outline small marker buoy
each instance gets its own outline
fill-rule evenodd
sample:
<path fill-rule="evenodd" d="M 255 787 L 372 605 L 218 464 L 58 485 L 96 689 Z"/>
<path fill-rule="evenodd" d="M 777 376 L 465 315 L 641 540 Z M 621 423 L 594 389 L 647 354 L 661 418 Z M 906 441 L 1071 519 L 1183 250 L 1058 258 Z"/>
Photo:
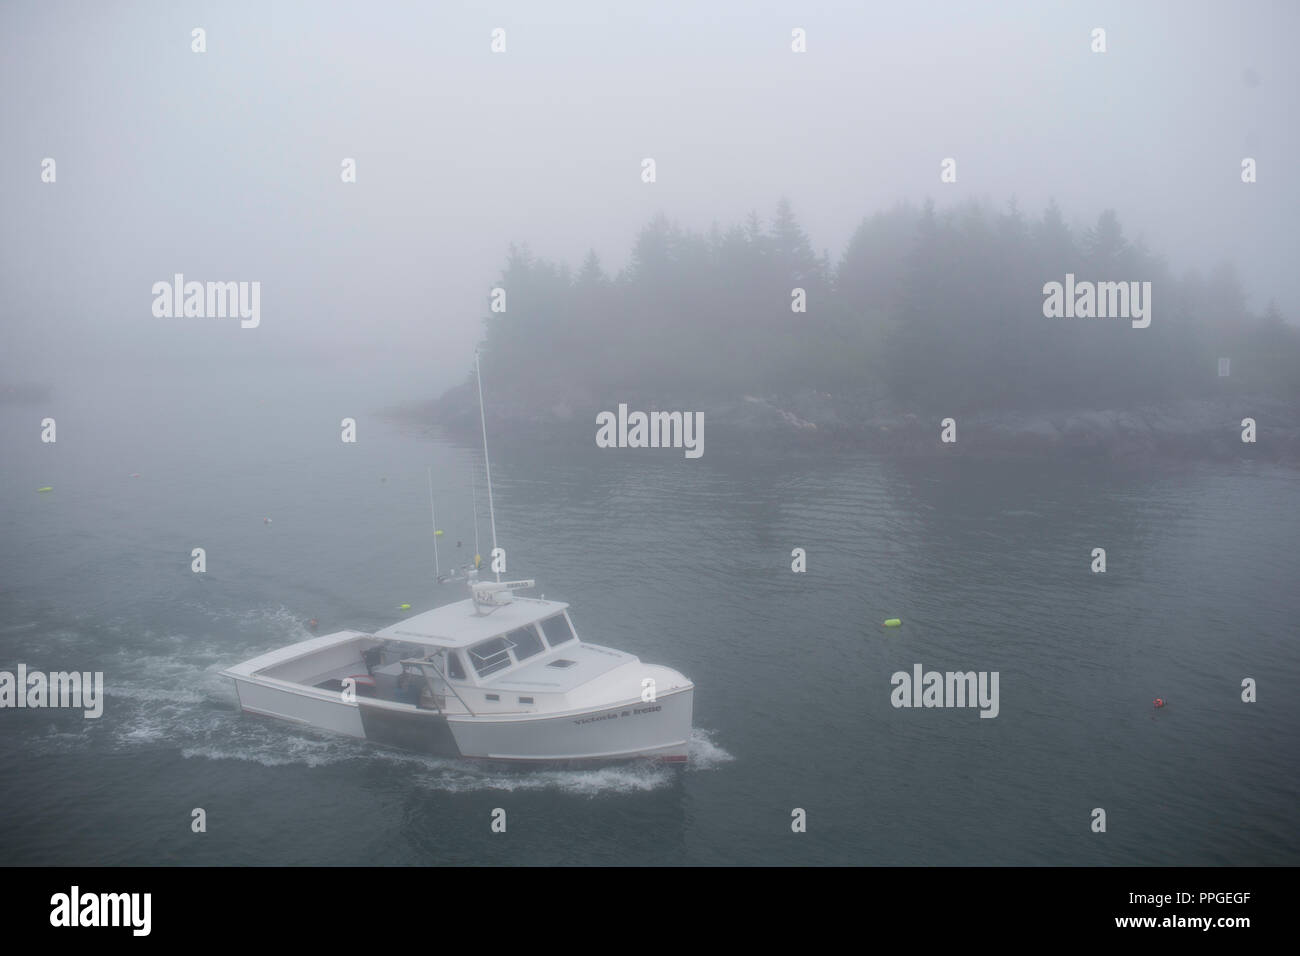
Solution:
<path fill-rule="evenodd" d="M 895 618 L 890 618 L 883 621 L 883 626 L 889 628 L 901 627 L 901 619 Z"/>
<path fill-rule="evenodd" d="M 312 618 L 307 622 L 309 628 L 314 629 L 317 627 L 318 623 L 317 619 Z"/>
<path fill-rule="evenodd" d="M 401 609 L 410 609 L 411 605 L 409 604 L 402 604 L 398 606 Z"/>
<path fill-rule="evenodd" d="M 129 477 L 136 478 L 140 477 L 140 473 L 132 473 Z"/>
<path fill-rule="evenodd" d="M 1156 698 L 1153 703 L 1155 708 L 1161 708 L 1166 705 L 1166 701 L 1162 698 Z"/>
<path fill-rule="evenodd" d="M 435 536 L 443 536 L 444 532 L 441 530 L 435 530 Z"/>
<path fill-rule="evenodd" d="M 51 492 L 54 488 L 51 486 L 45 486 L 38 489 L 38 493 L 44 493 Z"/>

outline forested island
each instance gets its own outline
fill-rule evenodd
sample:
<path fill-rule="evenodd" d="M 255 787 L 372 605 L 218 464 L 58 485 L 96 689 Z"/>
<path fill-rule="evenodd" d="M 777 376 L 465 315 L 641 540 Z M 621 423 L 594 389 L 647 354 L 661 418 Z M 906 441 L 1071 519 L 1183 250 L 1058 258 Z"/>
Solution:
<path fill-rule="evenodd" d="M 837 261 L 815 251 L 786 200 L 767 223 L 754 213 L 742 224 L 697 233 L 658 216 L 637 234 L 627 268 L 610 276 L 591 252 L 576 271 L 512 245 L 497 287 L 505 292 L 505 311 L 485 311 L 482 351 L 490 423 L 507 432 L 524 429 L 560 440 L 593 441 L 596 414 L 618 406 L 703 411 L 713 441 L 789 443 L 814 448 L 859 447 L 899 453 L 1037 454 L 1046 451 L 1117 456 L 1253 457 L 1300 463 L 1300 333 L 1272 304 L 1255 313 L 1231 264 L 1207 274 L 1174 271 L 1164 258 L 1126 235 L 1116 214 L 1107 210 L 1092 227 L 1071 227 L 1054 202 L 1037 217 L 975 201 L 945 209 L 904 203 L 864 219 Z M 1148 326 L 1121 317 L 1047 317 L 1045 285 L 1069 283 L 1149 283 Z M 404 414 L 455 433 L 477 428 L 477 397 L 471 381 Z M 947 448 L 939 441 L 942 418 L 956 421 L 958 442 Z M 1257 441 L 1241 441 L 1245 418 L 1256 421 Z"/>

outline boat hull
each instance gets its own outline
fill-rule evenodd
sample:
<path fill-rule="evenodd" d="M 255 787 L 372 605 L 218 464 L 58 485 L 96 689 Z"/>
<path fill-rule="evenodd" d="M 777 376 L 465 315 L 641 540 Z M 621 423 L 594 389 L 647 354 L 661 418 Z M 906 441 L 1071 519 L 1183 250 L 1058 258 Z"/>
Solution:
<path fill-rule="evenodd" d="M 596 761 L 650 758 L 679 763 L 687 758 L 692 723 L 693 685 L 677 689 L 651 702 L 636 701 L 557 714 L 449 715 L 386 701 L 362 698 L 346 702 L 339 693 L 285 682 L 233 675 L 242 710 L 346 735 L 405 750 L 439 755 L 521 762 Z"/>
<path fill-rule="evenodd" d="M 671 761 L 686 760 L 692 723 L 693 685 L 662 695 L 654 702 L 631 701 L 620 705 L 556 715 L 496 715 L 477 717 L 452 716 L 448 719 L 462 755 L 506 760 L 527 761 L 622 759 L 629 757 L 651 757 Z"/>

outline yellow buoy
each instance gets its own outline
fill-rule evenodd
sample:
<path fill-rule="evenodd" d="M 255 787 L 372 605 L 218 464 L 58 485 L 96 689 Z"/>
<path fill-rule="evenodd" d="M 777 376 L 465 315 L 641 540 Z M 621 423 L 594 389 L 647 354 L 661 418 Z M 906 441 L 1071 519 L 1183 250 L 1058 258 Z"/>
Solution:
<path fill-rule="evenodd" d="M 444 532 L 441 530 L 435 530 L 435 536 L 443 536 Z"/>
<path fill-rule="evenodd" d="M 891 618 L 884 621 L 884 626 L 890 628 L 901 627 L 901 619 L 895 618 Z"/>
<path fill-rule="evenodd" d="M 44 493 L 49 492 L 53 490 L 53 486 L 45 486 L 38 489 L 38 493 Z"/>
<path fill-rule="evenodd" d="M 398 606 L 401 609 L 408 609 L 412 606 L 408 604 L 402 604 Z"/>

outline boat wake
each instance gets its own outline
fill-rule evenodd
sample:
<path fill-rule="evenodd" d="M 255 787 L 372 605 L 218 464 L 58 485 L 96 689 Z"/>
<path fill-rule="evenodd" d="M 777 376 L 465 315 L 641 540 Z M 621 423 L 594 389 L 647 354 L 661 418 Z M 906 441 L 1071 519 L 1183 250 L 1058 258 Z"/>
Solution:
<path fill-rule="evenodd" d="M 274 722 L 241 717 L 233 712 L 228 719 L 244 725 L 232 728 L 226 719 L 218 721 L 211 739 L 183 746 L 182 756 L 194 759 L 247 761 L 267 767 L 299 766 L 315 768 L 356 762 L 406 771 L 413 787 L 446 793 L 555 791 L 579 795 L 646 792 L 672 786 L 680 771 L 673 766 L 646 760 L 581 768 L 518 767 L 463 759 L 435 757 L 386 749 L 361 741 L 300 731 Z M 711 770 L 735 758 L 714 742 L 707 730 L 695 728 L 690 741 L 686 772 Z"/>

